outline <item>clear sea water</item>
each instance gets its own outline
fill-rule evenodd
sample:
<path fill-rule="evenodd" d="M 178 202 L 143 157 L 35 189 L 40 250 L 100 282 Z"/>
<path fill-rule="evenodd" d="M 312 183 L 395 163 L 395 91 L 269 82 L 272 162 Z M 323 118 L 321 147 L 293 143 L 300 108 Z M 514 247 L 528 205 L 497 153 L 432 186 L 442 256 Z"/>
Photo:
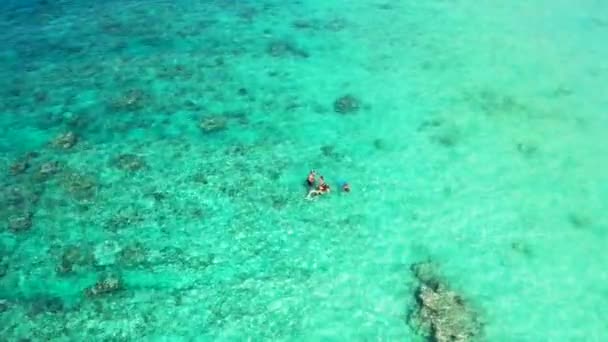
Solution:
<path fill-rule="evenodd" d="M 608 2 L 595 0 L 457 1 L 318 0 L 100 1 L 2 1 L 0 15 L 0 156 L 0 334 L 5 341 L 196 341 L 200 340 L 423 341 L 406 319 L 415 304 L 416 283 L 409 266 L 429 259 L 439 265 L 445 281 L 469 303 L 483 323 L 482 341 L 608 341 L 608 139 Z M 304 199 L 303 181 L 311 168 L 317 170 L 336 188 L 341 178 L 350 181 L 352 193 L 334 192 L 310 202 Z M 86 290 L 108 274 L 121 280 L 120 291 L 87 297 Z M 358 101 L 357 111 L 336 113 L 333 102 L 347 94 Z M 56 145 L 57 138 L 70 131 L 76 139 Z"/>

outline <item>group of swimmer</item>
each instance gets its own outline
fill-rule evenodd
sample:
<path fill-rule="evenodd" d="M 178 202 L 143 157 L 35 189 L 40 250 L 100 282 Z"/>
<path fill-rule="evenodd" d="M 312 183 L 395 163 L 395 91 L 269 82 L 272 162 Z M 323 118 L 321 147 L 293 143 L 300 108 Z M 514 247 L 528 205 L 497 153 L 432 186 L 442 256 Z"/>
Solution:
<path fill-rule="evenodd" d="M 308 199 L 312 199 L 315 197 L 329 193 L 331 189 L 329 184 L 327 183 L 322 175 L 319 176 L 319 181 L 317 185 L 316 178 L 317 174 L 315 170 L 311 170 L 308 175 L 306 182 L 308 186 L 308 193 L 306 197 Z M 341 181 L 340 184 L 341 190 L 344 192 L 350 192 L 350 185 L 345 181 Z"/>

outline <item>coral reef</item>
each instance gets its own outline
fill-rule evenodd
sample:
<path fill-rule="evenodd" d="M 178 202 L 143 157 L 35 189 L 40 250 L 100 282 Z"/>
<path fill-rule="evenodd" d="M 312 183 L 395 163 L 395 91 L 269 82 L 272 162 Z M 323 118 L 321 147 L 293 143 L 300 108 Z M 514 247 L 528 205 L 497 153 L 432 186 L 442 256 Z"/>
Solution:
<path fill-rule="evenodd" d="M 513 241 L 510 246 L 513 251 L 518 253 L 528 258 L 532 257 L 534 256 L 533 252 L 531 248 L 527 243 L 520 241 Z"/>
<path fill-rule="evenodd" d="M 29 300 L 29 316 L 35 316 L 40 314 L 49 313 L 55 314 L 64 310 L 64 304 L 62 299 L 58 297 L 54 296 L 43 295 L 39 295 Z"/>
<path fill-rule="evenodd" d="M 94 262 L 96 266 L 107 266 L 115 264 L 118 258 L 121 248 L 119 244 L 115 241 L 111 240 L 107 240 L 95 246 L 93 253 Z"/>
<path fill-rule="evenodd" d="M 305 58 L 309 58 L 309 53 L 293 45 L 292 43 L 284 41 L 273 41 L 268 45 L 267 50 L 268 54 L 274 57 L 284 57 L 291 56 Z"/>
<path fill-rule="evenodd" d="M 55 161 L 50 161 L 44 163 L 40 166 L 36 175 L 36 178 L 40 180 L 45 180 L 49 178 L 53 175 L 61 171 L 61 166 L 59 162 Z"/>
<path fill-rule="evenodd" d="M 432 141 L 444 147 L 449 148 L 455 147 L 462 139 L 462 134 L 458 129 L 453 127 L 449 127 L 442 130 L 431 136 L 431 141 Z"/>
<path fill-rule="evenodd" d="M 31 220 L 32 214 L 39 199 L 42 192 L 41 188 L 34 185 L 28 184 L 28 186 L 10 185 L 0 189 L 0 216 L 10 219 L 16 227 L 26 222 L 28 219 Z"/>
<path fill-rule="evenodd" d="M 228 119 L 224 116 L 213 116 L 207 117 L 202 119 L 199 123 L 199 128 L 205 133 L 212 133 L 221 131 L 227 129 Z"/>
<path fill-rule="evenodd" d="M 481 333 L 481 325 L 476 314 L 460 295 L 448 288 L 447 284 L 438 275 L 436 265 L 430 262 L 423 262 L 412 265 L 411 270 L 419 283 L 416 293 L 416 307 L 410 316 L 409 321 L 410 325 L 421 334 L 433 341 L 442 342 L 460 342 L 477 340 Z"/>
<path fill-rule="evenodd" d="M 10 173 L 13 175 L 18 175 L 24 173 L 29 167 L 29 160 L 27 159 L 22 159 L 15 161 L 10 167 Z"/>
<path fill-rule="evenodd" d="M 97 188 L 97 183 L 94 177 L 86 174 L 79 173 L 73 172 L 69 172 L 63 176 L 62 180 L 62 184 L 65 190 L 74 198 L 78 200 L 82 200 L 91 199 L 96 194 Z"/>
<path fill-rule="evenodd" d="M 121 278 L 116 275 L 111 275 L 109 274 L 101 276 L 98 280 L 93 286 L 86 288 L 84 292 L 87 297 L 94 297 L 109 294 L 115 293 L 119 291 L 123 290 L 124 286 Z"/>
<path fill-rule="evenodd" d="M 333 159 L 337 161 L 340 161 L 345 158 L 343 154 L 336 151 L 335 146 L 331 145 L 325 145 L 320 148 L 320 149 L 323 156 L 326 157 Z"/>
<path fill-rule="evenodd" d="M 17 233 L 22 232 L 29 230 L 32 226 L 33 222 L 32 221 L 32 214 L 28 212 L 20 214 L 22 215 L 17 215 L 9 217 L 8 222 L 8 229 L 13 232 Z"/>
<path fill-rule="evenodd" d="M 132 172 L 140 170 L 147 167 L 147 165 L 143 157 L 133 154 L 129 153 L 125 153 L 119 155 L 111 160 L 110 163 L 113 166 L 124 171 L 130 171 Z"/>
<path fill-rule="evenodd" d="M 111 110 L 116 111 L 123 111 L 130 112 L 139 110 L 143 108 L 145 104 L 147 97 L 143 90 L 137 89 L 129 89 L 119 96 L 111 101 L 109 106 Z"/>
<path fill-rule="evenodd" d="M 516 149 L 519 153 L 525 157 L 531 157 L 537 154 L 538 150 L 537 146 L 531 143 L 527 143 L 521 142 L 516 144 Z"/>
<path fill-rule="evenodd" d="M 93 256 L 91 252 L 83 247 L 71 245 L 64 248 L 62 253 L 59 265 L 55 268 L 58 274 L 63 275 L 69 274 L 76 271 L 80 267 L 84 267 L 92 264 Z"/>
<path fill-rule="evenodd" d="M 119 230 L 136 224 L 142 222 L 144 216 L 136 208 L 130 207 L 126 207 L 121 209 L 113 215 L 105 224 L 105 228 L 111 231 L 115 232 Z"/>
<path fill-rule="evenodd" d="M 0 257 L 0 278 L 4 277 L 8 272 L 9 266 L 8 262 L 2 257 Z"/>
<path fill-rule="evenodd" d="M 16 176 L 25 173 L 29 169 L 31 165 L 31 161 L 39 156 L 39 152 L 29 152 L 24 156 L 14 161 L 9 167 L 9 172 L 11 175 Z"/>
<path fill-rule="evenodd" d="M 333 106 L 335 112 L 341 114 L 353 114 L 359 111 L 361 104 L 359 100 L 353 95 L 348 94 L 340 97 L 335 100 Z"/>
<path fill-rule="evenodd" d="M 374 148 L 377 150 L 384 150 L 387 148 L 385 140 L 384 140 L 380 138 L 376 138 L 378 139 L 374 139 L 372 143 Z"/>
<path fill-rule="evenodd" d="M 59 135 L 52 141 L 52 145 L 56 148 L 63 149 L 69 149 L 73 147 L 77 142 L 77 137 L 75 133 L 70 131 L 69 132 L 63 133 Z"/>
<path fill-rule="evenodd" d="M 121 249 L 118 255 L 118 261 L 122 266 L 129 267 L 133 267 L 141 265 L 146 262 L 146 256 L 147 252 L 143 245 L 139 243 L 134 243 Z"/>
<path fill-rule="evenodd" d="M 579 212 L 570 212 L 567 216 L 568 221 L 574 228 L 581 229 L 587 228 L 592 224 L 592 220 L 586 215 Z"/>

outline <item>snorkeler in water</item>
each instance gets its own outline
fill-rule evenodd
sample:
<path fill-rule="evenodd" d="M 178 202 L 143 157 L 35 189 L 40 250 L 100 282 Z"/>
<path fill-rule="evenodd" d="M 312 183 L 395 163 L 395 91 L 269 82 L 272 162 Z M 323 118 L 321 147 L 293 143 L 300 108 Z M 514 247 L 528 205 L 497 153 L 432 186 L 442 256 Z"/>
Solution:
<path fill-rule="evenodd" d="M 345 181 L 341 181 L 340 184 L 340 188 L 341 188 L 343 192 L 350 192 L 350 187 L 349 183 Z"/>
<path fill-rule="evenodd" d="M 314 189 L 310 190 L 306 197 L 307 199 L 311 199 L 317 196 L 329 193 L 330 191 L 330 187 L 328 183 L 326 183 L 323 176 L 319 176 L 319 184 L 316 189 Z"/>
<path fill-rule="evenodd" d="M 309 187 L 314 187 L 315 181 L 316 172 L 313 170 L 311 170 L 308 175 L 307 179 L 307 183 Z"/>

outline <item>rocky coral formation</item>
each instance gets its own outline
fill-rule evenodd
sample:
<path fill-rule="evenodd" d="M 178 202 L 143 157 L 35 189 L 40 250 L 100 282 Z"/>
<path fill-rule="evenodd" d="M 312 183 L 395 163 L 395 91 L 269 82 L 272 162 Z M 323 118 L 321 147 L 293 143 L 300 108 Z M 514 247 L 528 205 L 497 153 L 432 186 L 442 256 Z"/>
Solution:
<path fill-rule="evenodd" d="M 13 233 L 20 233 L 29 230 L 33 224 L 33 216 L 36 204 L 39 200 L 42 190 L 40 187 L 28 185 L 27 187 L 15 186 L 10 186 L 0 187 L 0 219 L 6 223 L 5 227 Z"/>
<path fill-rule="evenodd" d="M 147 167 L 147 165 L 143 157 L 133 154 L 129 153 L 125 153 L 119 155 L 115 158 L 110 161 L 111 165 L 119 169 L 124 171 L 128 171 L 132 172 L 140 170 Z"/>
<path fill-rule="evenodd" d="M 361 105 L 360 101 L 352 95 L 347 94 L 340 97 L 334 101 L 333 107 L 335 112 L 341 114 L 353 114 L 360 110 Z"/>
<path fill-rule="evenodd" d="M 52 141 L 52 145 L 56 148 L 63 149 L 69 149 L 73 147 L 77 142 L 77 138 L 76 134 L 70 131 L 59 135 Z"/>
<path fill-rule="evenodd" d="M 387 145 L 385 141 L 383 139 L 379 138 L 373 140 L 373 145 L 376 150 L 382 150 L 386 149 Z"/>
<path fill-rule="evenodd" d="M 139 243 L 136 243 L 125 247 L 120 251 L 118 256 L 119 262 L 122 266 L 129 267 L 133 267 L 141 265 L 146 262 L 146 254 L 147 252 L 143 245 Z"/>
<path fill-rule="evenodd" d="M 29 315 L 34 316 L 45 313 L 50 313 L 55 314 L 60 312 L 64 310 L 64 304 L 62 299 L 58 297 L 54 296 L 43 295 L 39 295 L 29 300 Z"/>
<path fill-rule="evenodd" d="M 92 286 L 85 289 L 85 295 L 89 297 L 94 297 L 114 293 L 119 291 L 123 289 L 123 283 L 120 277 L 113 275 L 105 275 L 100 277 L 96 283 Z"/>
<path fill-rule="evenodd" d="M 49 178 L 53 175 L 59 172 L 61 169 L 59 162 L 55 161 L 49 161 L 51 162 L 46 162 L 41 165 L 40 166 L 36 175 L 37 179 L 44 180 L 48 179 Z"/>
<path fill-rule="evenodd" d="M 83 200 L 92 198 L 96 194 L 97 188 L 97 184 L 95 180 L 92 176 L 80 173 L 70 172 L 64 176 L 62 180 L 62 184 L 65 190 L 77 200 Z"/>
<path fill-rule="evenodd" d="M 56 268 L 57 273 L 61 275 L 65 275 L 74 272 L 79 267 L 83 267 L 92 264 L 93 256 L 91 252 L 82 247 L 72 245 L 67 247 L 63 250 L 59 264 Z"/>
<path fill-rule="evenodd" d="M 4 260 L 4 258 L 0 256 L 0 278 L 4 277 L 8 272 L 9 266 L 8 261 Z"/>
<path fill-rule="evenodd" d="M 32 218 L 32 214 L 28 212 L 27 212 L 9 217 L 8 222 L 8 229 L 14 233 L 18 233 L 26 231 L 30 229 L 33 225 Z"/>
<path fill-rule="evenodd" d="M 202 119 L 199 124 L 199 128 L 205 133 L 211 133 L 221 131 L 227 128 L 228 121 L 226 117 L 222 116 L 213 116 L 207 117 Z"/>
<path fill-rule="evenodd" d="M 267 47 L 267 53 L 274 57 L 282 57 L 291 56 L 305 58 L 309 58 L 309 53 L 297 47 L 290 42 L 282 41 L 272 41 Z"/>
<path fill-rule="evenodd" d="M 96 266 L 109 266 L 115 264 L 118 257 L 118 253 L 122 250 L 118 242 L 111 240 L 107 240 L 97 245 L 94 248 L 93 254 L 94 262 Z"/>
<path fill-rule="evenodd" d="M 473 341 L 477 339 L 481 332 L 481 325 L 476 314 L 459 294 L 448 288 L 447 284 L 438 275 L 436 265 L 429 262 L 425 262 L 412 265 L 412 271 L 419 282 L 416 294 L 416 307 L 410 316 L 409 323 L 412 327 L 431 341 L 444 342 L 456 342 Z"/>
<path fill-rule="evenodd" d="M 117 98 L 111 101 L 110 108 L 115 111 L 136 111 L 144 107 L 146 100 L 146 94 L 142 90 L 138 89 L 129 89 Z"/>
<path fill-rule="evenodd" d="M 34 159 L 39 156 L 39 152 L 29 152 L 24 156 L 18 159 L 11 164 L 9 168 L 9 173 L 14 176 L 16 176 L 24 173 L 30 168 L 32 159 Z"/>
<path fill-rule="evenodd" d="M 336 150 L 335 146 L 331 145 L 325 145 L 320 148 L 320 149 L 323 156 L 326 157 L 339 161 L 343 160 L 345 156 L 341 153 L 336 151 Z"/>
<path fill-rule="evenodd" d="M 133 207 L 126 207 L 121 209 L 113 215 L 105 224 L 105 228 L 111 231 L 115 232 L 128 227 L 141 223 L 144 219 L 144 215 L 137 208 Z"/>
<path fill-rule="evenodd" d="M 27 159 L 21 159 L 14 162 L 14 163 L 10 165 L 10 171 L 11 175 L 15 176 L 24 173 L 29 167 L 29 160 Z"/>

